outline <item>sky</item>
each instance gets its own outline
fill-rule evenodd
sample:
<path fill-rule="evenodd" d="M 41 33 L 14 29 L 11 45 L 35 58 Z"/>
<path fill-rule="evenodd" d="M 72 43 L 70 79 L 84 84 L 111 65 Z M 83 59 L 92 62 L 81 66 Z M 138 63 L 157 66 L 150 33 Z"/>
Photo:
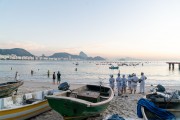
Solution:
<path fill-rule="evenodd" d="M 58 52 L 67 52 L 73 54 L 77 54 L 81 51 L 85 52 L 88 56 L 101 56 L 107 58 L 117 58 L 128 57 L 146 59 L 175 59 L 180 60 L 180 0 L 0 0 L 0 49 L 23 48 L 35 55 L 51 55 Z"/>

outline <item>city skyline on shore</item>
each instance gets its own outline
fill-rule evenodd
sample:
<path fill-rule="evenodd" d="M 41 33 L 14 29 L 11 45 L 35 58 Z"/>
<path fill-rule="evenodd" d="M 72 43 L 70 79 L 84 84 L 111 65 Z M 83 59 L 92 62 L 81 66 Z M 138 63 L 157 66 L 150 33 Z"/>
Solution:
<path fill-rule="evenodd" d="M 176 0 L 170 1 L 166 0 L 162 1 L 151 0 L 153 1 L 141 1 L 135 0 L 125 1 L 117 0 L 113 1 L 103 0 L 99 0 L 85 1 L 81 0 L 73 1 L 74 0 L 66 1 L 49 1 L 45 0 L 33 1 L 10 1 L 2 0 L 0 3 L 0 47 L 2 49 L 23 48 L 36 55 L 43 55 L 41 54 L 49 55 L 60 52 L 67 52 L 73 54 L 78 54 L 81 50 L 91 56 L 96 56 L 98 55 L 107 58 L 120 58 L 129 57 L 141 59 L 175 59 L 180 60 L 180 55 L 179 53 L 180 49 L 179 44 L 180 34 L 178 33 L 180 30 L 180 6 L 180 1 Z"/>

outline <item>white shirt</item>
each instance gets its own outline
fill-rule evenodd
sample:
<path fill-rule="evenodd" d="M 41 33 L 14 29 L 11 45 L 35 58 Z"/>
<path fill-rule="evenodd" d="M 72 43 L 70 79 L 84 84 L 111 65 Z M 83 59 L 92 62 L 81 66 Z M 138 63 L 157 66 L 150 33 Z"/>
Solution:
<path fill-rule="evenodd" d="M 137 85 L 137 83 L 139 79 L 137 76 L 133 76 L 132 79 L 131 85 Z"/>
<path fill-rule="evenodd" d="M 110 85 L 114 85 L 115 79 L 113 78 L 111 78 L 109 79 Z"/>
<path fill-rule="evenodd" d="M 121 80 L 120 76 L 116 78 L 117 87 L 118 86 L 122 85 L 121 84 Z"/>
<path fill-rule="evenodd" d="M 140 79 L 143 80 L 140 82 L 144 83 L 147 78 L 146 76 L 142 75 Z"/>

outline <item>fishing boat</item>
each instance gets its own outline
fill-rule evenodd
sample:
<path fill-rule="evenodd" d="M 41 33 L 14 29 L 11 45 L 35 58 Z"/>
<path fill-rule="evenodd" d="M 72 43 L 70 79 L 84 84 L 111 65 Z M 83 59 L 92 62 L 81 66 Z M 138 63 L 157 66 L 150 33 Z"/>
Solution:
<path fill-rule="evenodd" d="M 18 87 L 21 87 L 19 86 L 23 85 L 23 81 L 16 81 L 12 82 L 0 83 L 0 98 L 5 97 L 11 95 L 15 90 L 17 93 Z"/>
<path fill-rule="evenodd" d="M 147 99 L 153 102 L 153 103 L 160 108 L 161 108 L 165 109 L 173 114 L 176 118 L 176 120 L 180 120 L 180 99 L 176 98 L 173 98 L 173 95 L 172 97 L 171 95 L 172 98 L 168 99 L 166 99 L 166 98 L 162 96 L 158 96 L 158 98 L 156 93 L 152 94 L 148 94 L 144 97 Z M 156 119 L 161 120 L 161 118 L 155 114 L 146 109 L 147 108 L 141 107 L 141 109 L 144 120 L 147 120 L 152 119 L 152 120 Z"/>
<path fill-rule="evenodd" d="M 94 85 L 85 85 L 83 86 L 78 88 L 72 91 L 68 90 L 69 91 L 65 91 L 57 95 L 53 95 L 47 96 L 46 97 L 51 108 L 58 112 L 59 113 L 65 118 L 63 119 L 80 120 L 91 116 L 95 116 L 99 114 L 103 111 L 108 107 L 109 103 L 113 98 L 114 94 L 111 88 L 109 87 Z"/>
<path fill-rule="evenodd" d="M 49 94 L 54 94 L 58 92 L 53 92 L 53 90 L 46 90 L 44 91 L 40 91 L 32 93 L 28 93 L 23 95 L 15 95 L 11 97 L 1 98 L 0 101 L 0 120 L 22 120 L 30 118 L 47 111 L 51 109 L 49 105 L 47 100 L 44 96 L 48 95 Z"/>
<path fill-rule="evenodd" d="M 119 69 L 119 66 L 110 66 L 109 69 Z"/>

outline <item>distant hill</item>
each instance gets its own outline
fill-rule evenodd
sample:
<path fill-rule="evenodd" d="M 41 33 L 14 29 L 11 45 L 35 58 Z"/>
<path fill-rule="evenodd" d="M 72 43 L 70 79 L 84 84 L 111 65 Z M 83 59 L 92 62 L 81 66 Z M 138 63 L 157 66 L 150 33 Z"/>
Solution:
<path fill-rule="evenodd" d="M 68 53 L 63 52 L 61 53 L 56 53 L 48 57 L 55 58 L 69 58 L 70 57 L 74 59 L 81 59 L 83 58 L 77 55 L 73 55 Z"/>
<path fill-rule="evenodd" d="M 24 49 L 20 48 L 14 48 L 12 49 L 0 49 L 0 54 L 3 55 L 8 55 L 15 54 L 17 56 L 35 56 L 33 55 L 29 52 Z"/>
<path fill-rule="evenodd" d="M 105 60 L 105 59 L 99 56 L 95 56 L 97 57 L 92 58 L 94 57 L 88 57 L 87 60 Z"/>
<path fill-rule="evenodd" d="M 88 57 L 85 53 L 81 51 L 79 54 L 79 56 L 85 59 L 89 58 Z"/>
<path fill-rule="evenodd" d="M 55 58 L 67 58 L 71 57 L 71 59 L 77 59 L 90 60 L 105 60 L 105 59 L 99 56 L 95 57 L 88 57 L 85 53 L 81 51 L 79 54 L 80 55 L 74 55 L 67 53 L 64 52 L 60 53 L 56 53 L 48 57 Z"/>

